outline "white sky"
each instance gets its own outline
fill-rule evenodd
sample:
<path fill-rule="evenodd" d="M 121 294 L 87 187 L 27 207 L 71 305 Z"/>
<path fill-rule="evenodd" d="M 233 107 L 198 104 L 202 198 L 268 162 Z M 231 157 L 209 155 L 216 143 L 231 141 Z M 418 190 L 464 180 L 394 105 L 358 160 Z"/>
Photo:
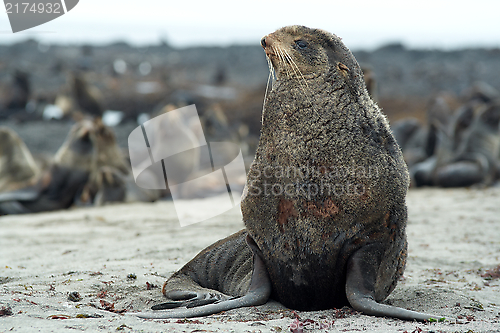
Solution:
<path fill-rule="evenodd" d="M 258 0 L 249 2 L 205 0 L 186 1 L 150 0 L 80 0 L 77 6 L 65 15 L 53 21 L 26 31 L 12 34 L 6 12 L 0 12 L 0 43 L 8 43 L 32 37 L 48 42 L 99 43 L 121 40 L 136 44 L 157 43 L 162 37 L 175 46 L 247 44 L 258 44 L 261 37 L 285 25 L 298 24 L 325 29 L 342 37 L 347 46 L 353 49 L 372 49 L 385 43 L 399 41 L 410 47 L 443 48 L 447 49 L 482 46 L 489 47 L 500 47 L 500 0 L 421 0 L 413 1 L 397 0 L 367 0 L 335 1 L 290 0 L 286 1 Z"/>

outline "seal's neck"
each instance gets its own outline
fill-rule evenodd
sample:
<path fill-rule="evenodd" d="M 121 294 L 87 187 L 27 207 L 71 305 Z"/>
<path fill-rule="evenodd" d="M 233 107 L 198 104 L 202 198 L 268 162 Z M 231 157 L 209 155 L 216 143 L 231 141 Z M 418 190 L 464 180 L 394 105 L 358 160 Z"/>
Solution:
<path fill-rule="evenodd" d="M 309 123 L 341 122 L 356 121 L 359 112 L 366 112 L 362 109 L 373 109 L 374 103 L 367 92 L 363 82 L 354 85 L 347 83 L 344 79 L 327 73 L 310 80 L 294 78 L 283 79 L 276 81 L 266 100 L 263 118 L 263 129 L 268 128 L 276 129 L 277 125 L 283 125 L 282 129 L 293 127 L 302 127 Z"/>

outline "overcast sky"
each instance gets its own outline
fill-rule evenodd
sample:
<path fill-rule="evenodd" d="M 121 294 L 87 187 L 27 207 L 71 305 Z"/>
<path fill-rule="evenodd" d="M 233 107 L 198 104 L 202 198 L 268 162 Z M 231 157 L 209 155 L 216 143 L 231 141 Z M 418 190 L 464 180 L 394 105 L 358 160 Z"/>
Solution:
<path fill-rule="evenodd" d="M 30 37 L 49 42 L 94 43 L 103 43 L 120 40 L 140 45 L 156 43 L 163 39 L 175 46 L 247 44 L 258 44 L 261 37 L 285 25 L 298 24 L 325 29 L 342 37 L 347 46 L 354 49 L 372 49 L 384 44 L 398 41 L 412 48 L 437 48 L 452 49 L 466 47 L 500 47 L 500 0 L 420 0 L 416 1 L 386 0 L 317 1 L 307 0 L 274 1 L 270 0 L 245 2 L 237 1 L 222 1 L 114 0 L 80 0 L 77 6 L 65 15 L 45 24 L 26 31 L 12 34 L 6 12 L 0 13 L 0 43 L 8 43 L 25 39 Z"/>

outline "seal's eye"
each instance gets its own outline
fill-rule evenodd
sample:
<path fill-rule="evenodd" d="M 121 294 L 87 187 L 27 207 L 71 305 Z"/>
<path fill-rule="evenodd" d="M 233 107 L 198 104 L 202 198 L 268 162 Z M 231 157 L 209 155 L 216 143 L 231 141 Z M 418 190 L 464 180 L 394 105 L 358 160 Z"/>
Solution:
<path fill-rule="evenodd" d="M 307 48 L 307 43 L 301 40 L 296 40 L 298 41 L 295 41 L 296 46 L 300 49 L 303 49 Z"/>

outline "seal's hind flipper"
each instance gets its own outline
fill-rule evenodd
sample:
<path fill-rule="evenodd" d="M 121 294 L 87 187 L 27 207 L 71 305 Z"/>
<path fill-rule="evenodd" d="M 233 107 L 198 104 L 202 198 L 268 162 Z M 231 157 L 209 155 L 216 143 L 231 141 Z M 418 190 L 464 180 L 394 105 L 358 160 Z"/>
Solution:
<path fill-rule="evenodd" d="M 14 201 L 33 201 L 37 199 L 39 197 L 40 193 L 40 188 L 36 186 L 30 186 L 25 188 L 17 190 L 0 193 L 0 203 Z"/>
<path fill-rule="evenodd" d="M 236 297 L 231 297 L 223 298 L 222 294 L 207 292 L 193 292 L 191 291 L 178 290 L 174 291 L 170 291 L 165 295 L 174 301 L 162 303 L 151 307 L 152 310 L 159 310 L 172 309 L 176 308 L 181 307 L 191 308 L 214 303 L 219 302 L 225 300 L 233 299 Z"/>
<path fill-rule="evenodd" d="M 30 210 L 25 207 L 22 202 L 30 201 L 34 201 L 38 199 L 40 195 L 40 189 L 35 186 L 30 186 L 23 189 L 0 193 L 0 215 L 8 215 L 23 214 L 30 213 Z"/>
<path fill-rule="evenodd" d="M 153 319 L 186 318 L 205 316 L 241 307 L 262 305 L 269 299 L 271 292 L 271 282 L 269 278 L 267 270 L 261 257 L 260 251 L 251 237 L 247 234 L 246 240 L 253 253 L 253 268 L 251 280 L 248 292 L 244 295 L 240 297 L 234 297 L 223 300 L 214 300 L 221 294 L 217 293 L 210 295 L 210 293 L 196 293 L 185 291 L 179 291 L 179 296 L 188 296 L 196 294 L 194 298 L 186 301 L 168 302 L 155 306 L 155 308 L 167 309 L 171 306 L 175 307 L 180 306 L 185 306 L 187 308 L 175 309 L 158 313 L 135 313 L 139 318 Z M 203 301 L 212 302 L 211 304 L 204 304 Z M 205 297 L 205 299 L 200 298 Z"/>
<path fill-rule="evenodd" d="M 16 201 L 9 201 L 5 202 L 0 202 L 0 215 L 6 215 L 25 214 L 30 213 L 20 202 Z"/>
<path fill-rule="evenodd" d="M 167 302 L 155 305 L 150 308 L 153 310 L 160 310 L 173 309 L 182 306 L 184 302 L 172 301 L 174 302 Z"/>
<path fill-rule="evenodd" d="M 485 156 L 482 156 L 478 156 L 476 160 L 463 160 L 452 163 L 439 168 L 436 171 L 436 185 L 443 187 L 466 187 L 486 181 L 488 175 L 494 167 L 494 163 L 490 163 Z"/>
<path fill-rule="evenodd" d="M 377 273 L 380 263 L 380 257 L 379 244 L 371 244 L 362 248 L 352 255 L 348 263 L 346 282 L 346 293 L 349 303 L 354 309 L 367 315 L 392 317 L 404 320 L 431 321 L 443 321 L 444 318 L 437 316 L 422 313 L 379 303 L 375 300 L 375 293 Z"/>

